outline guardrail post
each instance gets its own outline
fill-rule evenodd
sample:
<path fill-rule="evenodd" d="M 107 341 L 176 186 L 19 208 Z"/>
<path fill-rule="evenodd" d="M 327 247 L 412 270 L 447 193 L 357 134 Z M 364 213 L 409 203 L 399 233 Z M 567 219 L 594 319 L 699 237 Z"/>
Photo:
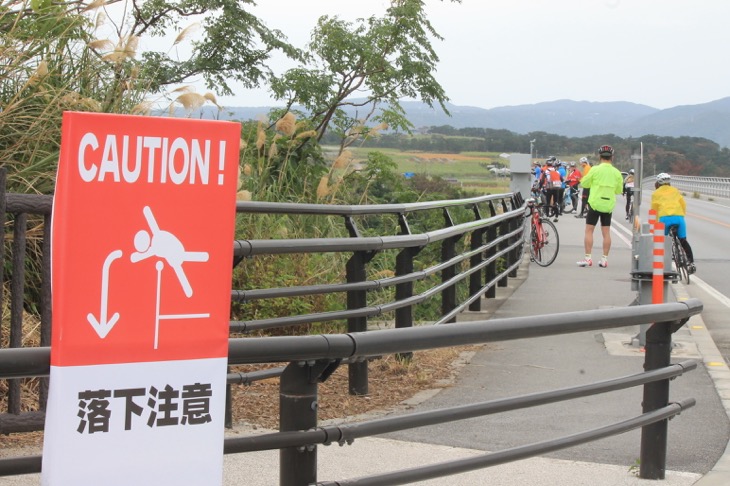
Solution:
<path fill-rule="evenodd" d="M 450 285 L 442 290 L 441 294 L 442 298 L 442 303 L 441 310 L 443 316 L 447 314 L 456 308 L 456 285 Z M 441 262 L 445 262 L 455 257 L 456 253 L 456 243 L 459 237 L 452 237 L 443 239 L 441 249 Z M 456 273 L 455 266 L 451 265 L 441 271 L 442 283 L 446 282 L 454 277 Z M 445 226 L 454 226 L 453 221 L 447 209 L 444 209 Z M 456 322 L 456 317 L 454 317 L 445 322 Z"/>
<path fill-rule="evenodd" d="M 483 272 L 482 270 L 474 272 L 470 275 L 469 286 L 469 297 L 473 296 L 479 292 L 482 286 L 481 280 Z M 484 229 L 478 229 L 471 233 L 471 250 L 475 251 L 483 245 L 484 235 Z M 482 261 L 482 253 L 477 253 L 470 258 L 470 265 L 472 269 L 478 266 Z M 481 311 L 481 299 L 477 299 L 469 305 L 469 311 Z M 473 210 L 477 221 L 482 219 L 478 206 L 474 205 Z"/>
<path fill-rule="evenodd" d="M 515 246 L 508 254 L 508 265 L 510 267 L 518 261 L 519 255 L 519 248 Z M 509 231 L 515 231 L 519 228 L 518 223 L 522 225 L 522 219 L 518 220 L 517 218 L 512 218 L 509 222 Z M 517 278 L 517 268 L 515 267 L 509 272 L 508 276 L 512 278 Z M 510 244 L 514 244 L 518 242 L 518 236 L 512 236 L 510 239 Z"/>
<path fill-rule="evenodd" d="M 312 378 L 312 365 L 301 362 L 287 365 L 280 379 L 280 432 L 308 430 L 317 426 L 317 380 Z M 283 448 L 280 451 L 280 486 L 304 486 L 317 483 L 317 450 L 315 445 L 308 446 Z"/>
<path fill-rule="evenodd" d="M 368 364 L 365 360 L 348 363 L 348 372 L 349 394 L 354 395 L 366 395 L 368 391 Z M 365 251 L 356 251 L 346 264 L 346 280 L 349 283 L 362 282 L 367 280 L 366 265 L 376 253 Z M 347 310 L 360 309 L 367 306 L 367 290 L 362 290 L 347 291 Z M 367 332 L 367 316 L 347 318 L 348 326 L 348 332 Z M 359 231 L 351 217 L 345 217 L 347 229 L 352 237 L 360 237 Z"/>
<path fill-rule="evenodd" d="M 508 234 L 510 231 L 510 221 L 506 220 L 499 224 L 499 235 L 502 236 Z M 509 254 L 511 253 L 508 252 L 506 257 L 504 256 L 499 259 L 503 262 L 504 269 L 511 265 Z M 508 287 L 508 276 L 506 275 L 498 281 L 498 287 Z M 498 246 L 499 250 L 503 250 L 509 246 L 509 240 L 503 240 Z M 502 212 L 505 213 L 509 210 L 508 209 L 504 200 L 502 200 Z"/>
<path fill-rule="evenodd" d="M 0 283 L 5 282 L 4 272 L 5 266 L 5 237 L 6 207 L 6 177 L 7 171 L 5 167 L 1 167 L 0 170 L 0 228 L 3 232 L 2 238 L 0 238 Z M 0 284 L 0 309 L 4 308 L 4 285 Z M 2 338 L 2 330 L 0 326 L 0 341 Z"/>
<path fill-rule="evenodd" d="M 368 365 L 367 361 L 352 362 L 348 366 L 349 393 L 353 395 L 364 395 L 368 393 Z M 346 265 L 346 279 L 347 283 L 362 282 L 366 280 L 366 264 L 369 259 L 367 252 L 355 252 Z M 347 309 L 350 310 L 363 308 L 367 306 L 367 290 L 355 290 L 347 292 Z M 347 318 L 348 326 L 348 332 L 363 332 L 367 331 L 367 316 Z"/>
<path fill-rule="evenodd" d="M 642 427 L 640 458 L 640 478 L 647 479 L 665 479 L 668 418 Z M 645 360 L 644 367 L 645 371 L 649 371 L 662 368 L 670 365 L 671 341 L 671 323 L 654 323 L 646 333 Z M 669 379 L 644 384 L 642 408 L 645 413 L 667 406 L 669 398 Z"/>
<path fill-rule="evenodd" d="M 396 255 L 396 262 L 395 275 L 400 276 L 407 275 L 413 272 L 413 261 L 415 252 L 413 248 L 406 248 Z M 395 328 L 405 328 L 413 326 L 412 306 L 405 306 L 395 310 Z M 413 296 L 413 282 L 409 281 L 396 284 L 395 293 L 395 297 L 396 301 L 401 301 Z"/>
<path fill-rule="evenodd" d="M 16 214 L 14 222 L 14 229 L 12 249 L 12 274 L 11 287 L 9 348 L 22 348 L 23 324 L 23 307 L 26 275 L 25 273 L 26 237 L 28 214 L 23 212 Z M 21 388 L 19 378 L 8 381 L 8 413 L 15 414 L 21 414 Z"/>
<path fill-rule="evenodd" d="M 491 282 L 496 277 L 497 273 L 496 261 L 493 260 L 485 266 L 485 284 Z M 488 227 L 486 232 L 487 238 L 487 243 L 492 242 L 496 239 L 498 234 L 496 225 L 493 224 Z M 496 298 L 496 286 L 492 284 L 485 293 L 485 298 Z M 493 257 L 497 252 L 496 246 L 490 246 L 486 251 L 486 258 L 488 259 Z M 496 210 L 492 202 L 490 200 L 489 206 L 491 217 L 496 216 Z"/>
<path fill-rule="evenodd" d="M 397 254 L 395 265 L 395 275 L 400 276 L 407 275 L 413 272 L 413 260 L 417 251 L 414 252 L 414 248 L 406 248 Z M 395 327 L 400 328 L 413 327 L 412 306 L 401 307 L 395 310 Z M 396 284 L 395 289 L 395 298 L 397 302 L 413 296 L 413 282 L 409 281 Z M 400 234 L 405 235 L 411 234 L 409 226 L 404 214 L 399 214 L 399 224 L 401 228 Z"/>

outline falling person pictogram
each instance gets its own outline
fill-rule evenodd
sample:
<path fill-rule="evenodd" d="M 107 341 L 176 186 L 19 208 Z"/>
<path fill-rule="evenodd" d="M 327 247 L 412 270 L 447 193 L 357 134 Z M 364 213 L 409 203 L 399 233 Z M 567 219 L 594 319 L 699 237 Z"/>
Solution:
<path fill-rule="evenodd" d="M 174 271 L 186 297 L 190 298 L 193 294 L 193 290 L 183 268 L 183 262 L 207 262 L 209 257 L 208 252 L 196 252 L 186 251 L 181 241 L 171 232 L 162 230 L 158 224 L 149 206 L 144 206 L 143 212 L 150 231 L 142 230 L 138 231 L 134 238 L 134 246 L 137 251 L 132 254 L 130 258 L 133 264 L 149 258 L 158 257 L 155 267 L 157 272 L 157 291 L 154 348 L 158 349 L 159 333 L 159 321 L 165 319 L 209 318 L 211 314 L 172 314 L 164 315 L 160 313 L 161 301 L 161 276 L 165 263 Z"/>
<path fill-rule="evenodd" d="M 206 262 L 209 257 L 208 252 L 187 252 L 178 238 L 170 232 L 161 230 L 149 206 L 144 206 L 143 212 L 149 226 L 151 234 L 144 230 L 140 230 L 134 237 L 134 246 L 137 251 L 131 255 L 131 261 L 135 263 L 154 256 L 164 259 L 174 271 L 187 297 L 191 297 L 193 293 L 192 288 L 182 267 L 183 262 Z"/>

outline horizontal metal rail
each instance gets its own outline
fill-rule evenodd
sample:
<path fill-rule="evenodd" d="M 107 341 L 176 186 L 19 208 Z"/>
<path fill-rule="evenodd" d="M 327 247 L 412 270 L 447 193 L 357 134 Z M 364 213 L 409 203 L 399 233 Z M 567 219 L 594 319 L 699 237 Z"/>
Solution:
<path fill-rule="evenodd" d="M 687 399 L 624 421 L 618 422 L 602 427 L 558 438 L 463 459 L 429 465 L 417 468 L 407 469 L 384 474 L 339 481 L 316 482 L 317 486 L 389 486 L 407 484 L 461 473 L 494 466 L 540 455 L 623 433 L 651 424 L 668 419 L 695 405 L 695 399 Z"/>
<path fill-rule="evenodd" d="M 280 298 L 360 290 L 378 290 L 394 286 L 401 283 L 416 281 L 434 275 L 445 268 L 463 262 L 496 246 L 508 239 L 522 233 L 522 228 L 513 232 L 500 236 L 477 248 L 463 253 L 454 258 L 422 270 L 398 276 L 353 283 L 331 284 L 278 288 L 243 290 L 233 290 L 231 295 L 233 300 L 240 302 L 246 302 L 260 299 L 275 298 Z M 495 260 L 493 256 L 477 267 L 480 269 Z M 507 251 L 501 251 L 497 256 L 502 256 Z"/>
<path fill-rule="evenodd" d="M 243 333 L 259 330 L 271 329 L 316 322 L 341 320 L 354 317 L 371 317 L 381 315 L 400 308 L 409 307 L 424 302 L 433 297 L 446 288 L 450 287 L 463 280 L 523 243 L 518 242 L 502 250 L 473 268 L 459 274 L 448 280 L 436 285 L 421 293 L 402 300 L 371 306 L 361 307 L 356 309 L 307 314 L 249 321 L 231 321 L 230 326 L 230 332 Z M 457 307 L 458 311 L 449 312 L 447 319 L 441 318 L 438 322 L 445 322 L 452 317 L 457 314 L 476 298 L 481 297 L 485 291 L 521 264 L 516 262 L 501 273 L 471 299 Z M 447 267 L 468 259 L 461 256 L 419 272 L 410 275 L 417 275 L 430 276 Z"/>
<path fill-rule="evenodd" d="M 341 445 L 348 444 L 359 438 L 375 436 L 403 430 L 446 423 L 542 405 L 621 390 L 648 383 L 677 377 L 697 367 L 697 360 L 687 360 L 664 368 L 577 386 L 465 405 L 377 419 L 350 424 L 344 424 L 320 427 L 309 431 L 281 432 L 225 439 L 225 453 L 241 453 L 320 444 L 325 445 L 336 443 Z"/>
<path fill-rule="evenodd" d="M 524 209 L 518 208 L 493 217 L 478 221 L 463 223 L 446 228 L 420 234 L 351 238 L 314 238 L 263 240 L 234 240 L 234 257 L 241 258 L 259 255 L 342 252 L 367 251 L 379 251 L 397 249 L 422 247 L 426 245 L 494 225 L 503 221 L 513 219 L 524 214 Z"/>
<path fill-rule="evenodd" d="M 446 326 L 427 326 L 354 333 L 229 339 L 229 365 L 244 364 L 294 362 L 327 359 L 363 358 L 470 344 L 540 337 L 644 324 L 654 322 L 666 322 L 687 319 L 702 312 L 703 306 L 701 301 L 692 298 L 680 302 L 618 308 L 589 310 L 540 316 L 539 322 L 533 317 L 519 317 L 450 324 Z M 50 348 L 46 347 L 0 349 L 0 379 L 47 376 L 50 370 Z"/>
<path fill-rule="evenodd" d="M 659 369 L 578 386 L 529 394 L 437 410 L 421 412 L 403 416 L 388 417 L 356 423 L 321 427 L 307 431 L 281 432 L 244 437 L 228 438 L 224 440 L 224 454 L 229 454 L 271 450 L 320 444 L 327 445 L 334 443 L 351 444 L 355 439 L 383 434 L 397 431 L 449 422 L 526 408 L 630 388 L 639 385 L 673 378 L 696 368 L 697 360 L 685 360 L 685 361 Z M 39 473 L 41 466 L 41 455 L 0 459 L 0 476 Z M 283 368 L 275 368 L 256 373 L 256 379 L 264 379 L 278 376 Z M 228 383 L 235 381 L 234 374 L 229 373 Z M 244 374 L 240 374 L 242 384 L 247 382 Z"/>
<path fill-rule="evenodd" d="M 499 201 L 512 198 L 512 193 L 502 193 L 504 194 L 487 195 L 471 198 L 451 200 L 397 204 L 371 205 L 330 205 L 268 202 L 242 201 L 237 202 L 236 211 L 240 213 L 283 214 L 333 215 L 350 216 L 384 214 L 406 214 L 418 211 L 456 207 L 461 207 L 494 201 Z"/>

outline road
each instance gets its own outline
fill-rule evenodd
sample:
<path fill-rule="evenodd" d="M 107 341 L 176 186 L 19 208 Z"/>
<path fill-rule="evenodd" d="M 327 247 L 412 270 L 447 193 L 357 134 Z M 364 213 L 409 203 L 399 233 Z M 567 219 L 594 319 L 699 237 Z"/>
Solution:
<path fill-rule="evenodd" d="M 692 247 L 697 267 L 697 273 L 691 277 L 691 284 L 685 287 L 691 297 L 699 298 L 704 304 L 703 318 L 726 362 L 730 364 L 730 321 L 726 318 L 730 310 L 730 199 L 702 196 L 699 200 L 686 193 L 688 237 Z M 642 221 L 646 221 L 650 202 L 650 191 L 642 199 L 640 211 Z"/>

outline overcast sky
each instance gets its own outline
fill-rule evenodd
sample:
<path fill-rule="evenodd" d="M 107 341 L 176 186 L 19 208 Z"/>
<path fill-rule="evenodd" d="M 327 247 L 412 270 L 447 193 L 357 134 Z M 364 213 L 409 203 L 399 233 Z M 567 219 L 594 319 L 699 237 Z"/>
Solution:
<path fill-rule="evenodd" d="M 567 99 L 593 101 L 629 101 L 662 109 L 680 105 L 703 103 L 730 96 L 730 64 L 727 60 L 727 51 L 730 46 L 730 0 L 463 0 L 461 4 L 426 0 L 428 17 L 445 40 L 433 42 L 441 61 L 435 75 L 454 104 L 487 108 Z M 335 15 L 347 20 L 384 13 L 388 2 L 383 0 L 260 0 L 255 12 L 269 27 L 283 31 L 292 43 L 303 47 L 319 15 Z M 235 97 L 220 97 L 219 102 L 229 106 L 258 106 L 272 103 L 266 91 L 243 90 Z"/>

